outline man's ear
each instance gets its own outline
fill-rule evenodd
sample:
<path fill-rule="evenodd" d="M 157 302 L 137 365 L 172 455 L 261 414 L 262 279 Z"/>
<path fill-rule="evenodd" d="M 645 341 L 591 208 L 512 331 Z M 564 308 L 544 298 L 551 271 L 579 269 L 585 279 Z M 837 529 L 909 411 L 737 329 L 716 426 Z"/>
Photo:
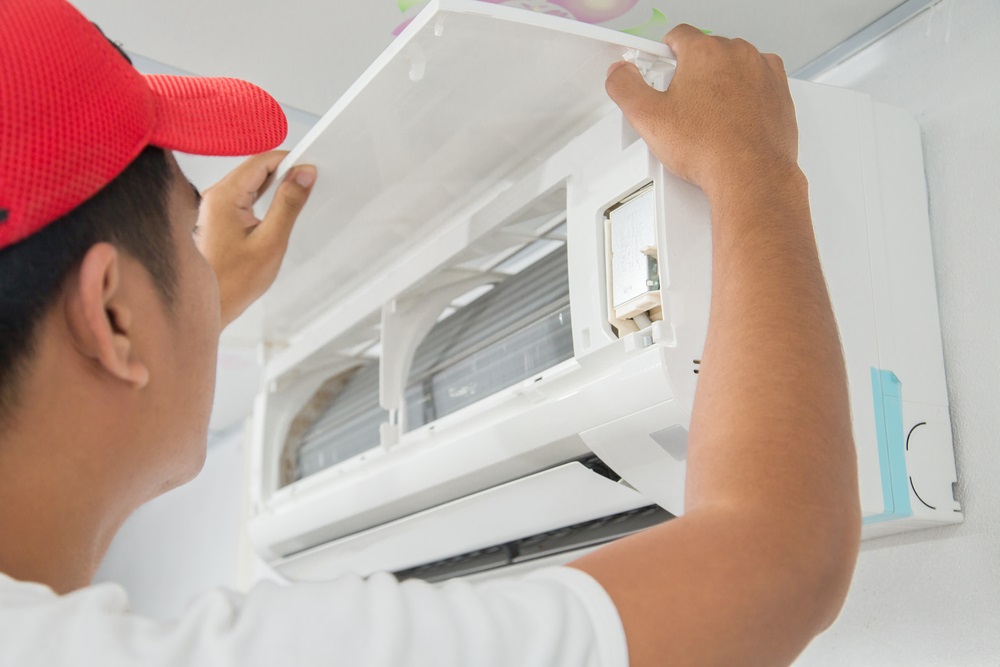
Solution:
<path fill-rule="evenodd" d="M 96 362 L 111 375 L 138 388 L 144 387 L 149 382 L 149 369 L 138 356 L 134 339 L 134 325 L 135 305 L 129 303 L 122 285 L 123 270 L 122 257 L 113 244 L 97 243 L 88 250 L 77 273 L 67 286 L 65 303 L 67 322 L 76 347 L 80 353 Z"/>

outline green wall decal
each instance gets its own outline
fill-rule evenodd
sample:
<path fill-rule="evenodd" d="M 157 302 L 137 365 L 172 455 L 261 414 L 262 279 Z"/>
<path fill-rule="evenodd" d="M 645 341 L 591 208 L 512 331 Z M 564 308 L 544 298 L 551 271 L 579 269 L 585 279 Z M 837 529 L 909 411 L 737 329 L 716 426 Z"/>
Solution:
<path fill-rule="evenodd" d="M 651 17 L 646 23 L 636 27 L 623 30 L 626 33 L 658 41 L 662 39 L 669 30 L 670 26 L 665 15 L 657 9 L 653 8 Z"/>

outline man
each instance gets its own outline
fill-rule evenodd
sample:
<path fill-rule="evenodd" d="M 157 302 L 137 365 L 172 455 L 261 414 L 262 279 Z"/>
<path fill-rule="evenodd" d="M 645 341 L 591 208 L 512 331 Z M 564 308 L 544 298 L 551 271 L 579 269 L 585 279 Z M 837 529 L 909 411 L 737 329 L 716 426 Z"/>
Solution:
<path fill-rule="evenodd" d="M 659 159 L 673 172 L 703 188 L 711 205 L 713 233 L 712 313 L 690 433 L 685 516 L 608 546 L 564 567 L 483 585 L 398 583 L 389 575 L 285 587 L 262 585 L 245 597 L 218 592 L 201 599 L 176 623 L 160 623 L 130 615 L 120 587 L 88 584 L 115 531 L 136 506 L 194 476 L 203 462 L 218 333 L 264 291 L 276 275 L 293 221 L 306 201 L 316 170 L 300 165 L 277 188 L 275 203 L 261 221 L 251 207 L 283 155 L 272 152 L 249 159 L 201 199 L 180 172 L 169 150 L 217 154 L 264 151 L 282 141 L 285 123 L 272 99 L 244 82 L 141 77 L 103 36 L 63 0 L 0 0 L 0 573 L 0 665 L 205 665 L 786 665 L 836 617 L 846 593 L 858 547 L 860 515 L 843 358 L 813 239 L 805 180 L 797 165 L 797 131 L 782 62 L 740 40 L 707 37 L 687 25 L 676 28 L 665 39 L 678 57 L 678 70 L 666 94 L 649 89 L 634 66 L 618 62 L 608 72 L 607 91 Z"/>

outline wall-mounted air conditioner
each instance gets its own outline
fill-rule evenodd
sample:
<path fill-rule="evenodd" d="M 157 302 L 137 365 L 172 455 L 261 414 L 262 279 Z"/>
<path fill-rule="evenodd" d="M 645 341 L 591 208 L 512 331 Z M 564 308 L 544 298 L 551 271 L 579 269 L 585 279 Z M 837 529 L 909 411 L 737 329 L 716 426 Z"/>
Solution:
<path fill-rule="evenodd" d="M 710 285 L 709 209 L 702 191 L 665 173 L 604 94 L 606 67 L 624 57 L 636 63 L 655 87 L 666 87 L 675 65 L 666 46 L 609 30 L 489 3 L 440 0 L 429 5 L 285 160 L 317 164 L 321 178 L 292 238 L 285 268 L 264 302 L 265 381 L 254 410 L 251 537 L 260 553 L 284 575 L 304 580 L 384 570 L 431 580 L 557 560 L 682 513 L 687 431 L 707 325 Z M 846 353 L 867 537 L 961 520 L 952 491 L 955 474 L 933 273 L 919 132 L 913 118 L 854 92 L 793 81 L 801 138 L 801 165 L 808 177 L 816 235 Z"/>

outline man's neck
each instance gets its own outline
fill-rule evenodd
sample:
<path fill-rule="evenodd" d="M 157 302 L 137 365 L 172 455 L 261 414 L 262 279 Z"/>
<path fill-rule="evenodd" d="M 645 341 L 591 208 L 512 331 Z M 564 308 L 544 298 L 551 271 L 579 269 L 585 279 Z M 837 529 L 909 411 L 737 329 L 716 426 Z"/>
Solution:
<path fill-rule="evenodd" d="M 108 418 L 106 396 L 87 396 L 75 382 L 55 382 L 59 374 L 44 366 L 65 364 L 65 359 L 47 359 L 42 349 L 33 374 L 25 383 L 15 415 L 0 427 L 0 572 L 18 580 L 42 583 L 62 594 L 88 585 L 121 523 L 142 500 L 128 498 L 128 479 L 124 479 L 123 462 L 111 460 L 111 449 L 105 443 L 127 439 L 121 425 Z M 58 373 L 66 373 L 65 365 Z"/>
<path fill-rule="evenodd" d="M 80 461 L 66 460 L 66 448 L 51 440 L 39 439 L 28 442 L 4 433 L 0 442 L 0 571 L 15 579 L 45 584 L 62 594 L 88 585 L 111 540 L 127 513 L 110 513 L 104 499 L 91 489 L 82 488 L 77 473 Z M 19 454 L 31 448 L 47 454 L 28 457 Z"/>
<path fill-rule="evenodd" d="M 7 487 L 8 478 L 4 477 L 0 496 L 0 571 L 15 579 L 46 584 L 58 593 L 65 593 L 88 585 L 109 541 L 100 537 L 90 526 L 94 523 L 81 521 L 79 508 L 69 508 L 44 500 L 52 495 L 35 486 L 32 490 L 20 489 L 15 492 Z"/>

